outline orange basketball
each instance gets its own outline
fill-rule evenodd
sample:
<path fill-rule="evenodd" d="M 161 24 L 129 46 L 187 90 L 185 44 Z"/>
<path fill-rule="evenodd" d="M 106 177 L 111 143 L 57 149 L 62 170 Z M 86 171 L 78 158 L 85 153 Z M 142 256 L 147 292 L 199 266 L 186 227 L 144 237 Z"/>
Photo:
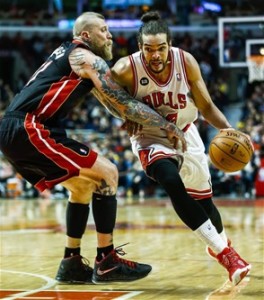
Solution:
<path fill-rule="evenodd" d="M 212 140 L 209 146 L 209 154 L 211 161 L 216 168 L 225 172 L 233 172 L 238 171 L 244 168 L 246 164 L 250 161 L 254 150 L 251 143 L 248 138 L 245 134 L 237 130 L 226 130 L 217 134 Z"/>

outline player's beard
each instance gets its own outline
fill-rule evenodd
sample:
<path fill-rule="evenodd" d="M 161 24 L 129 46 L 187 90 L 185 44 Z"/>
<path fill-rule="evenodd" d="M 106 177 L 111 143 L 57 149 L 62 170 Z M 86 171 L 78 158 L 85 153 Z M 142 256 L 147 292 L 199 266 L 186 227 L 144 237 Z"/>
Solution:
<path fill-rule="evenodd" d="M 113 58 L 112 47 L 112 41 L 111 43 L 109 42 L 105 43 L 103 46 L 99 46 L 96 42 L 94 43 L 90 43 L 89 46 L 93 53 L 101 57 L 105 60 L 111 60 Z"/>

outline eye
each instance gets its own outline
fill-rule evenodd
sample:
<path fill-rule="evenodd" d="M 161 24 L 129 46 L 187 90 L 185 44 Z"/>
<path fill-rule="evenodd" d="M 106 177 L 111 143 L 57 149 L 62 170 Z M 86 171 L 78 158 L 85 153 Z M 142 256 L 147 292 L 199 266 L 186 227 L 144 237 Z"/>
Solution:
<path fill-rule="evenodd" d="M 145 47 L 145 51 L 150 53 L 151 51 L 152 53 L 152 49 L 147 47 L 146 49 Z"/>
<path fill-rule="evenodd" d="M 160 48 L 158 48 L 160 49 L 157 51 L 162 52 L 166 51 L 167 48 L 164 46 Z"/>

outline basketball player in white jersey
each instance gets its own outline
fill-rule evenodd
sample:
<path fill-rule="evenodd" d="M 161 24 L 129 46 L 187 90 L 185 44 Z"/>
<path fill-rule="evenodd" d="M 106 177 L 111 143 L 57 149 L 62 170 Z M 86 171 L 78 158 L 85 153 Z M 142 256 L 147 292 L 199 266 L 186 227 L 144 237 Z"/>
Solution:
<path fill-rule="evenodd" d="M 145 126 L 137 131 L 137 125 L 130 122 L 127 123 L 127 129 L 131 136 L 132 149 L 139 159 L 147 175 L 157 181 L 165 190 L 171 199 L 173 207 L 183 222 L 201 238 L 207 246 L 207 252 L 229 271 L 229 278 L 236 286 L 247 274 L 252 267 L 241 258 L 231 245 L 225 234 L 220 214 L 212 200 L 212 190 L 209 170 L 204 146 L 197 129 L 193 122 L 198 118 L 198 111 L 211 125 L 220 130 L 232 127 L 226 118 L 213 103 L 202 78 L 198 63 L 191 54 L 171 45 L 171 36 L 166 22 L 162 21 L 158 13 L 150 12 L 143 15 L 141 19 L 143 23 L 138 34 L 138 43 L 140 51 L 119 60 L 112 69 L 113 76 L 117 82 L 130 92 L 132 96 L 148 105 L 168 120 L 174 123 L 184 132 L 188 150 L 183 153 L 180 147 L 177 151 L 172 147 L 164 131 Z"/>

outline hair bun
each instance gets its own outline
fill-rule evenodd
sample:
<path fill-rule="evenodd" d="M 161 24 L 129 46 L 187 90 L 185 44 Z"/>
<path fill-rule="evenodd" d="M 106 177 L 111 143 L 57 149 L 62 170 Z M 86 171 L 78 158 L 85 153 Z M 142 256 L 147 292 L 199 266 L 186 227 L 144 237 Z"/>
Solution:
<path fill-rule="evenodd" d="M 152 21 L 156 21 L 161 19 L 160 14 L 157 12 L 147 12 L 149 13 L 145 13 L 141 18 L 141 20 L 144 24 L 145 23 Z"/>

